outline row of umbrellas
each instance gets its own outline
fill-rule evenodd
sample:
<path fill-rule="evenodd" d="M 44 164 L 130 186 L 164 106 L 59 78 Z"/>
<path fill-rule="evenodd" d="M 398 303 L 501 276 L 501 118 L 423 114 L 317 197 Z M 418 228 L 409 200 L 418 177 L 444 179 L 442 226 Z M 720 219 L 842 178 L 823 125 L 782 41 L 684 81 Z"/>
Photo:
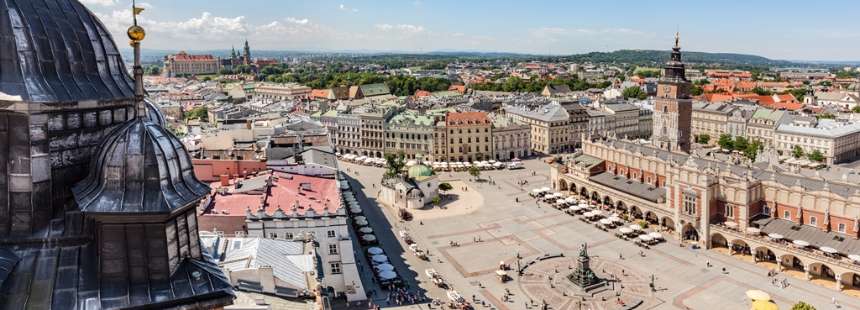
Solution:
<path fill-rule="evenodd" d="M 376 274 L 383 281 L 395 279 L 397 275 L 394 269 L 393 265 L 390 264 L 388 258 L 385 254 L 383 249 L 379 247 L 369 247 L 367 251 L 373 263 Z"/>
<path fill-rule="evenodd" d="M 373 164 L 374 165 L 385 165 L 386 163 L 385 159 L 381 158 L 376 158 L 365 156 L 358 156 L 354 154 L 347 154 L 341 157 L 345 160 L 347 160 L 352 161 L 369 165 Z"/>

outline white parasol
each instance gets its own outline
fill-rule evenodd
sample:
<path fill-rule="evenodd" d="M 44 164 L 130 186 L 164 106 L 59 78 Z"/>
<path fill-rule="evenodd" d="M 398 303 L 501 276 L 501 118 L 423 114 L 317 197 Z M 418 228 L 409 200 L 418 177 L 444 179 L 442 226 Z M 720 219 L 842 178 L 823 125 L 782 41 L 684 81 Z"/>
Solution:
<path fill-rule="evenodd" d="M 775 240 L 779 240 L 784 238 L 784 236 L 780 234 L 776 233 L 771 233 L 767 235 L 769 236 L 768 237 Z"/>
<path fill-rule="evenodd" d="M 383 254 L 373 255 L 372 258 L 373 262 L 378 263 L 384 263 L 388 262 L 388 257 L 385 255 Z"/>
<path fill-rule="evenodd" d="M 800 247 L 806 247 L 810 245 L 809 242 L 802 240 L 795 240 L 792 242 L 795 246 Z"/>
<path fill-rule="evenodd" d="M 371 242 L 376 240 L 376 237 L 372 234 L 366 234 L 361 237 L 363 241 L 366 241 Z"/>
<path fill-rule="evenodd" d="M 394 269 L 394 267 L 390 264 L 386 263 L 382 263 L 382 264 L 376 266 L 376 269 L 381 272 L 384 271 L 393 271 Z"/>

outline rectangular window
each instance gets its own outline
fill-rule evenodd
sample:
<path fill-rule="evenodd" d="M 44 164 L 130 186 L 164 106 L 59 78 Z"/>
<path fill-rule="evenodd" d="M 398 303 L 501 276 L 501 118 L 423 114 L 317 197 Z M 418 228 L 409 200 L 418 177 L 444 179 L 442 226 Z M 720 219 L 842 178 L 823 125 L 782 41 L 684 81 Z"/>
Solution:
<path fill-rule="evenodd" d="M 341 263 L 339 262 L 333 262 L 331 263 L 330 264 L 330 268 L 331 274 L 341 274 L 342 272 L 341 267 Z"/>
<path fill-rule="evenodd" d="M 688 193 L 684 193 L 683 203 L 684 211 L 687 215 L 695 215 L 696 213 L 696 194 L 687 192 Z"/>
<path fill-rule="evenodd" d="M 334 230 L 329 230 L 327 233 L 328 238 L 335 238 L 336 236 L 336 234 Z"/>
<path fill-rule="evenodd" d="M 726 205 L 725 208 L 725 217 L 729 218 L 733 218 L 733 207 L 729 205 Z"/>
<path fill-rule="evenodd" d="M 811 216 L 810 219 L 810 225 L 816 226 L 817 224 L 817 218 L 815 216 Z"/>
<path fill-rule="evenodd" d="M 783 218 L 786 219 L 790 220 L 791 219 L 790 215 L 790 211 L 784 211 Z"/>
<path fill-rule="evenodd" d="M 838 223 L 838 227 L 837 231 L 841 233 L 845 233 L 846 231 L 846 225 L 844 223 L 840 223 L 839 225 Z"/>
<path fill-rule="evenodd" d="M 338 254 L 338 249 L 337 244 L 329 244 L 328 249 L 329 247 L 329 255 L 334 255 Z"/>

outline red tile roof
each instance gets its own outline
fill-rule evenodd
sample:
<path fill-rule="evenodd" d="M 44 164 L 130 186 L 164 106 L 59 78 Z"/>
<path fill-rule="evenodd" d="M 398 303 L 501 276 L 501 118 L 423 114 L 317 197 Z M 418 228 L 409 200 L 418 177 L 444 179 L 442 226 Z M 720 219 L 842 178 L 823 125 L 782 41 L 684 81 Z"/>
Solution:
<path fill-rule="evenodd" d="M 448 126 L 464 126 L 480 124 L 489 124 L 490 122 L 486 112 L 451 112 L 447 114 L 446 121 Z"/>
<path fill-rule="evenodd" d="M 215 57 L 211 55 L 196 55 L 188 54 L 184 52 L 180 52 L 180 53 L 174 55 L 173 58 L 176 61 L 214 61 Z"/>

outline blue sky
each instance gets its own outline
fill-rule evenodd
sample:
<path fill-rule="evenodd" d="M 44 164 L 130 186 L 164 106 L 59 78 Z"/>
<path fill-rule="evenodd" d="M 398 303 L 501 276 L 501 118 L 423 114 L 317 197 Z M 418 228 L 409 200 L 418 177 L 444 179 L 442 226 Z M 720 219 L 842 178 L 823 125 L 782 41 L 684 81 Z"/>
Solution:
<path fill-rule="evenodd" d="M 278 50 L 339 51 L 345 50 L 422 52 L 444 50 L 516 52 L 546 54 L 565 54 L 624 49 L 669 49 L 675 31 L 680 29 L 683 49 L 697 51 L 750 53 L 778 59 L 807 60 L 860 60 L 860 29 L 855 20 L 860 8 L 860 1 L 730 0 L 719 1 L 677 0 L 526 1 L 444 0 L 181 0 L 140 0 L 146 10 L 140 18 L 149 35 L 143 46 L 155 49 L 227 49 L 234 45 L 238 48 L 246 37 L 255 49 Z M 116 36 L 123 34 L 130 21 L 130 0 L 81 0 L 100 17 Z"/>

